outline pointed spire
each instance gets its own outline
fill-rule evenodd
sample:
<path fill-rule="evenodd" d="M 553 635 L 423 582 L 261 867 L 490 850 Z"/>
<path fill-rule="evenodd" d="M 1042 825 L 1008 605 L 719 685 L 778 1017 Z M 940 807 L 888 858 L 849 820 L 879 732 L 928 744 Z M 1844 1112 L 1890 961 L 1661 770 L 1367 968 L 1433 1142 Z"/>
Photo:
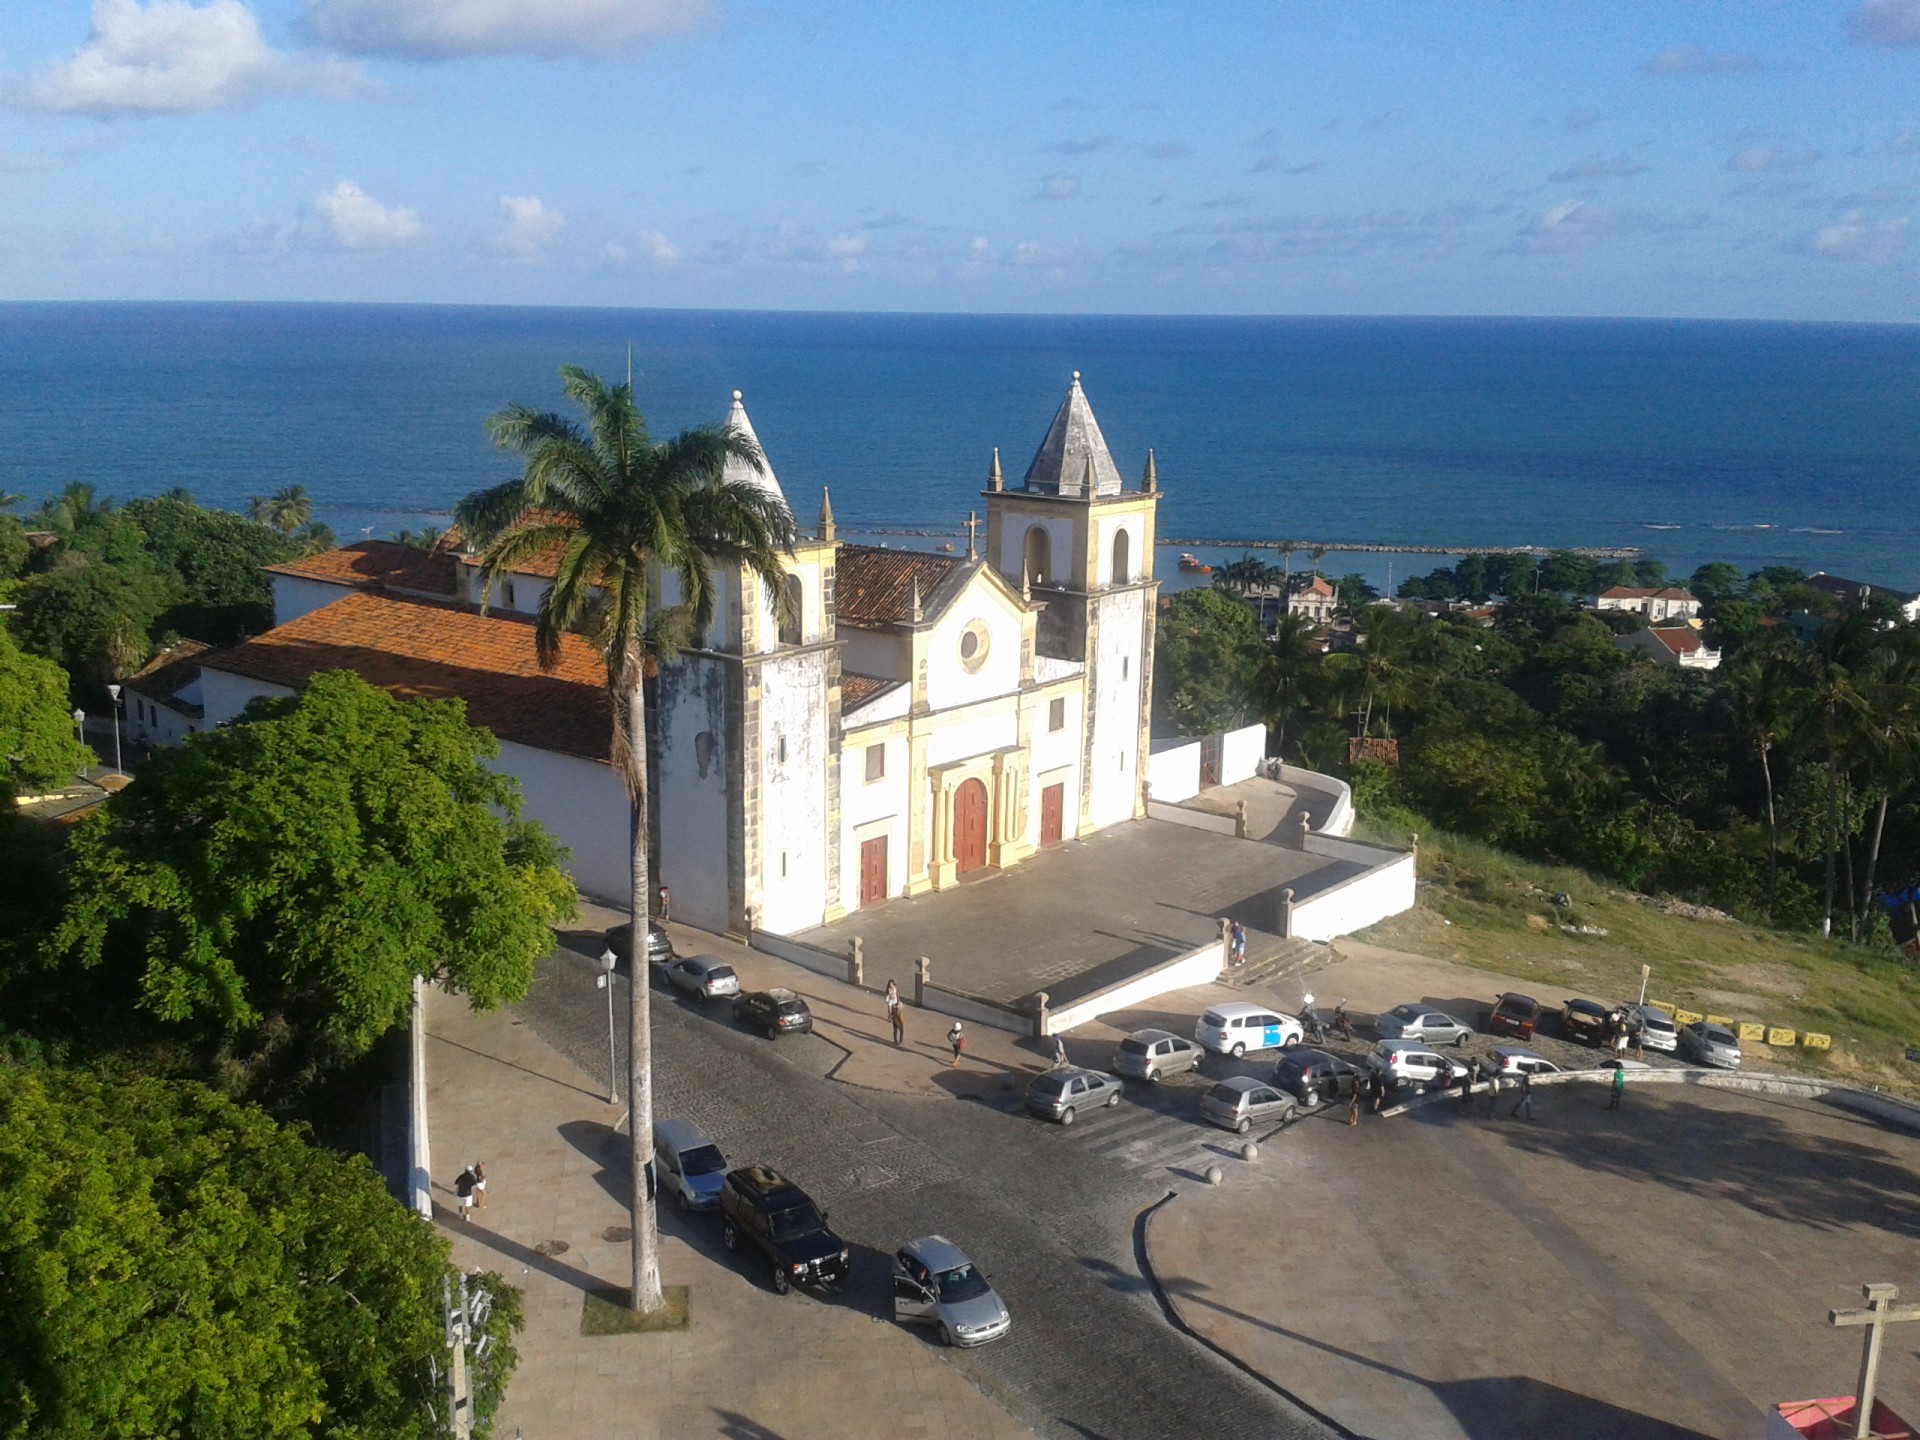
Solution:
<path fill-rule="evenodd" d="M 1095 471 L 1094 458 L 1090 450 L 1086 457 L 1079 484 L 1079 495 L 1092 497 L 1096 492 L 1097 478 Z"/>
<path fill-rule="evenodd" d="M 1143 492 L 1149 494 L 1157 493 L 1157 475 L 1154 451 L 1150 448 L 1146 463 L 1142 486 Z"/>
<path fill-rule="evenodd" d="M 1080 384 L 1080 375 L 1075 371 L 1068 392 L 1023 479 L 1024 489 L 1040 493 L 1085 498 L 1116 495 L 1123 490 L 1121 478 Z"/>
<path fill-rule="evenodd" d="M 1031 603 L 1031 578 L 1030 574 L 1023 565 L 1021 592 L 1023 602 Z"/>
<path fill-rule="evenodd" d="M 750 441 L 762 451 L 762 466 L 757 470 L 737 458 L 728 457 L 723 466 L 723 479 L 729 483 L 742 482 L 755 485 L 784 502 L 785 497 L 744 408 L 742 391 L 732 390 L 732 402 L 723 427 Z"/>
<path fill-rule="evenodd" d="M 997 445 L 993 450 L 987 488 L 991 492 L 998 493 L 1003 490 L 1003 479 L 999 451 Z"/>
<path fill-rule="evenodd" d="M 923 621 L 923 609 L 918 577 L 917 573 L 911 577 L 910 604 L 910 617 L 912 622 L 917 624 Z"/>
<path fill-rule="evenodd" d="M 822 497 L 817 526 L 817 540 L 831 542 L 836 539 L 836 528 L 827 487 L 823 486 Z"/>

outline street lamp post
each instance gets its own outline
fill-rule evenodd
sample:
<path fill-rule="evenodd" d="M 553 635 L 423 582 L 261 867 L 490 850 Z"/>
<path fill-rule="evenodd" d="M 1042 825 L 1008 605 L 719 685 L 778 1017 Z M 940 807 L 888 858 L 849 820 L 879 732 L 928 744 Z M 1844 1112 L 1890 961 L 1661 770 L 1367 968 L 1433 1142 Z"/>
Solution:
<path fill-rule="evenodd" d="M 76 727 L 76 737 L 79 743 L 84 746 L 85 742 L 84 731 L 85 711 L 77 707 L 71 714 Z"/>
<path fill-rule="evenodd" d="M 112 683 L 107 689 L 113 703 L 114 736 L 115 742 L 115 772 L 122 772 L 121 737 L 121 704 L 122 686 Z"/>
<path fill-rule="evenodd" d="M 596 979 L 596 987 L 606 991 L 609 1046 L 609 1104 L 619 1104 L 613 1001 L 613 980 L 617 958 L 614 951 L 609 947 L 603 953 L 601 959 L 604 971 Z"/>

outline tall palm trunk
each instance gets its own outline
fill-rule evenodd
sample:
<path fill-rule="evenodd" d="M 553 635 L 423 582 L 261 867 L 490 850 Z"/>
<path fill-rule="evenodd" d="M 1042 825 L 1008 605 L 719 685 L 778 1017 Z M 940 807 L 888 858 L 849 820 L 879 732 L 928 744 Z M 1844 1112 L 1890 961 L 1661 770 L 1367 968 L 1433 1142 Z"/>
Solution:
<path fill-rule="evenodd" d="M 1769 870 L 1768 898 L 1766 904 L 1767 917 L 1771 921 L 1773 900 L 1777 889 L 1777 825 L 1774 784 L 1770 764 L 1770 745 L 1762 744 L 1757 747 L 1762 768 L 1765 791 Z"/>
<path fill-rule="evenodd" d="M 1860 892 L 1856 923 L 1856 933 L 1859 926 L 1864 925 L 1870 914 L 1878 862 L 1890 798 L 1890 789 L 1883 789 L 1877 808 L 1873 831 L 1866 859 L 1864 880 Z"/>
<path fill-rule="evenodd" d="M 1822 938 L 1832 938 L 1836 879 L 1836 870 L 1840 823 L 1837 757 L 1830 750 L 1827 768 L 1828 780 L 1827 830 L 1825 851 Z"/>
<path fill-rule="evenodd" d="M 630 959 L 629 1072 L 631 1267 L 630 1308 L 637 1313 L 658 1310 L 664 1302 L 658 1263 L 658 1236 L 649 1167 L 653 1158 L 653 1119 L 648 942 L 650 927 L 649 800 L 647 774 L 648 737 L 641 669 L 635 665 L 633 685 L 627 699 L 629 718 L 626 778 L 632 809 L 632 951 Z"/>

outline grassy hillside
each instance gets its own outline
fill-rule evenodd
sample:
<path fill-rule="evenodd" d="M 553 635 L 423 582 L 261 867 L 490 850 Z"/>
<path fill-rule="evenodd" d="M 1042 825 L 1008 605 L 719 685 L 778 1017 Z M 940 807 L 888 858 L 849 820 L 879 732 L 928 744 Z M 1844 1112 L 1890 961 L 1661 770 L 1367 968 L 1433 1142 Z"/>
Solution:
<path fill-rule="evenodd" d="M 1582 871 L 1527 862 L 1470 839 L 1422 832 L 1419 856 L 1421 903 L 1416 909 L 1359 933 L 1360 940 L 1539 981 L 1543 1001 L 1553 1003 L 1562 986 L 1629 1001 L 1638 993 L 1640 965 L 1653 967 L 1647 998 L 1676 1003 L 1685 1009 L 1832 1035 L 1831 1052 L 1749 1046 L 1751 1062 L 1770 1068 L 1790 1068 L 1920 1094 L 1920 1065 L 1902 1058 L 1906 1043 L 1920 1044 L 1920 968 L 1888 951 L 1865 951 L 1721 918 L 1698 918 L 1609 885 Z M 1566 933 L 1562 925 L 1603 928 L 1605 935 Z M 1571 908 L 1556 908 L 1553 896 L 1569 895 Z M 1372 837 L 1404 844 L 1405 834 Z"/>

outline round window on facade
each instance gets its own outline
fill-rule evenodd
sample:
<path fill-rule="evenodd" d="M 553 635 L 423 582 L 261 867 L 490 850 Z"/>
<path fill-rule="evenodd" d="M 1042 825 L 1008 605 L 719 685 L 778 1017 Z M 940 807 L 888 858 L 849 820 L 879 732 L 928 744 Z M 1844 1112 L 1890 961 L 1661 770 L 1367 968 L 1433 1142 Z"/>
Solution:
<path fill-rule="evenodd" d="M 977 672 L 985 663 L 989 647 L 989 633 L 983 622 L 975 621 L 968 625 L 962 634 L 959 645 L 960 657 L 964 669 L 970 673 Z"/>

